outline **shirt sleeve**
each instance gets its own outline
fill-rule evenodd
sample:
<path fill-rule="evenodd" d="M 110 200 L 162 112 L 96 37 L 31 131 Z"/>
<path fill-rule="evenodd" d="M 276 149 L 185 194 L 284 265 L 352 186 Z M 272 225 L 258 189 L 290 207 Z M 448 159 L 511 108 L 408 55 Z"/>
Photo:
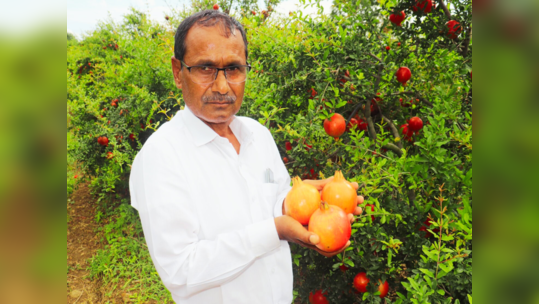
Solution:
<path fill-rule="evenodd" d="M 188 298 L 202 291 L 220 286 L 235 279 L 259 257 L 279 248 L 281 244 L 275 227 L 274 218 L 249 225 L 240 230 L 220 234 L 213 240 L 198 239 L 200 227 L 196 210 L 193 206 L 194 202 L 190 196 L 187 173 L 177 170 L 179 161 L 174 157 L 172 148 L 161 142 L 157 143 L 150 138 L 134 161 L 130 178 L 130 188 L 133 206 L 138 209 L 144 233 L 153 262 L 165 286 L 179 298 Z"/>
<path fill-rule="evenodd" d="M 284 201 L 287 195 L 291 189 L 291 178 L 285 165 L 283 161 L 277 146 L 270 131 L 266 129 L 267 133 L 266 134 L 271 153 L 273 164 L 274 169 L 275 167 L 274 178 L 274 182 L 278 185 L 277 196 L 277 201 L 275 202 L 274 213 L 274 217 L 279 217 L 283 215 L 282 209 Z"/>

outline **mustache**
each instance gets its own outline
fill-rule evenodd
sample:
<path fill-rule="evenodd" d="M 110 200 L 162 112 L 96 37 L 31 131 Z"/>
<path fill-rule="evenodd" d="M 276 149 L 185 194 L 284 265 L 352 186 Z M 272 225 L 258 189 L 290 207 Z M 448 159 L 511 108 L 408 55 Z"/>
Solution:
<path fill-rule="evenodd" d="M 214 95 L 208 96 L 204 96 L 203 95 L 202 100 L 204 103 L 213 102 L 224 102 L 233 103 L 237 100 L 236 96 L 227 95 L 215 94 Z"/>

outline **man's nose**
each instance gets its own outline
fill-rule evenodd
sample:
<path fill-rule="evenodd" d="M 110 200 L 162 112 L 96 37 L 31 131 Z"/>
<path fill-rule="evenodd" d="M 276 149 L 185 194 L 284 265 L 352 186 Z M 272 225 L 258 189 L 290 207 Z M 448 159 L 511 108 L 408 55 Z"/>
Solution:
<path fill-rule="evenodd" d="M 227 94 L 229 92 L 230 88 L 227 80 L 225 76 L 225 72 L 223 71 L 218 71 L 217 73 L 217 77 L 215 81 L 212 86 L 212 91 L 217 92 L 223 95 Z"/>

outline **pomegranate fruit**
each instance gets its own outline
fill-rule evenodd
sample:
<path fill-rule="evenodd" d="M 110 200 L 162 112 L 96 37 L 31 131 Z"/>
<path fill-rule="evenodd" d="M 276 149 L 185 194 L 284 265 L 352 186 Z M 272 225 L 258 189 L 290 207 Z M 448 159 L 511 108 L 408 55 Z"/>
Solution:
<path fill-rule="evenodd" d="M 451 20 L 447 22 L 446 25 L 448 28 L 448 35 L 450 39 L 456 39 L 459 34 L 461 33 L 462 29 L 459 22 L 458 22 L 454 20 Z"/>
<path fill-rule="evenodd" d="M 360 272 L 362 273 L 357 274 L 354 280 L 353 284 L 355 289 L 360 292 L 364 293 L 367 292 L 367 288 L 368 284 L 370 281 L 370 279 L 368 279 L 365 272 Z"/>
<path fill-rule="evenodd" d="M 385 298 L 387 295 L 389 290 L 389 286 L 387 282 L 387 281 L 383 283 L 380 281 L 379 280 L 380 284 L 378 288 L 378 291 L 380 291 L 380 298 Z"/>
<path fill-rule="evenodd" d="M 341 136 L 346 130 L 346 122 L 342 115 L 335 113 L 331 118 L 324 121 L 324 128 L 327 134 L 332 137 L 337 138 Z"/>
<path fill-rule="evenodd" d="M 340 208 L 321 201 L 319 210 L 318 208 L 311 217 L 309 222 L 308 231 L 314 233 L 319 236 L 320 242 L 317 246 L 318 249 L 328 252 L 334 252 L 343 248 L 349 240 L 351 236 L 351 225 L 347 214 Z"/>
<path fill-rule="evenodd" d="M 404 12 L 404 11 L 399 12 L 401 13 L 395 14 L 391 14 L 389 20 L 394 24 L 398 26 L 401 26 L 402 22 L 405 20 L 406 16 Z"/>
<path fill-rule="evenodd" d="M 412 117 L 408 122 L 409 128 L 411 131 L 416 132 L 417 132 L 423 128 L 423 121 L 418 117 Z"/>
<path fill-rule="evenodd" d="M 213 6 L 213 10 L 219 10 L 219 5 L 218 4 L 214 4 Z"/>
<path fill-rule="evenodd" d="M 285 145 L 286 150 L 288 151 L 292 150 L 292 146 L 290 142 L 286 142 Z"/>
<path fill-rule="evenodd" d="M 325 296 L 327 296 L 327 292 L 323 293 L 322 294 L 322 290 L 319 290 L 314 293 L 314 295 L 311 291 L 309 298 L 309 303 L 312 304 L 330 304 Z"/>
<path fill-rule="evenodd" d="M 425 13 L 430 13 L 432 8 L 433 8 L 433 4 L 432 0 L 422 0 L 424 1 L 419 0 L 416 4 L 412 9 L 413 11 L 417 11 L 419 10 L 424 12 Z"/>
<path fill-rule="evenodd" d="M 406 85 L 406 84 L 410 79 L 412 74 L 411 73 L 410 69 L 406 67 L 401 67 L 395 74 L 398 81 L 404 86 Z"/>
<path fill-rule="evenodd" d="M 386 46 L 386 51 L 389 51 L 390 50 L 390 46 Z"/>
<path fill-rule="evenodd" d="M 334 178 L 332 181 L 326 184 L 322 191 L 322 200 L 327 203 L 331 205 L 337 206 L 347 213 L 353 213 L 357 206 L 357 193 L 353 186 L 345 179 L 341 171 L 336 171 Z"/>
<path fill-rule="evenodd" d="M 293 179 L 293 186 L 285 198 L 285 214 L 293 218 L 305 226 L 309 225 L 312 214 L 320 208 L 321 198 L 320 193 L 317 188 L 309 184 L 304 183 L 298 176 Z"/>

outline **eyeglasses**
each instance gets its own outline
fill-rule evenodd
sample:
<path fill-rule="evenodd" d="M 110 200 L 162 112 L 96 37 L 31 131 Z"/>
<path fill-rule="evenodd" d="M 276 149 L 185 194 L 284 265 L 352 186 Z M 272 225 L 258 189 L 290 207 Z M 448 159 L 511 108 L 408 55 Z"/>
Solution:
<path fill-rule="evenodd" d="M 181 60 L 182 65 L 186 67 L 189 71 L 193 82 L 200 84 L 209 84 L 213 83 L 216 79 L 218 75 L 219 71 L 223 71 L 226 79 L 230 83 L 237 84 L 242 83 L 246 81 L 248 72 L 250 71 L 251 67 L 250 65 L 236 65 L 223 68 L 212 67 L 208 66 L 189 66 L 182 61 Z"/>

